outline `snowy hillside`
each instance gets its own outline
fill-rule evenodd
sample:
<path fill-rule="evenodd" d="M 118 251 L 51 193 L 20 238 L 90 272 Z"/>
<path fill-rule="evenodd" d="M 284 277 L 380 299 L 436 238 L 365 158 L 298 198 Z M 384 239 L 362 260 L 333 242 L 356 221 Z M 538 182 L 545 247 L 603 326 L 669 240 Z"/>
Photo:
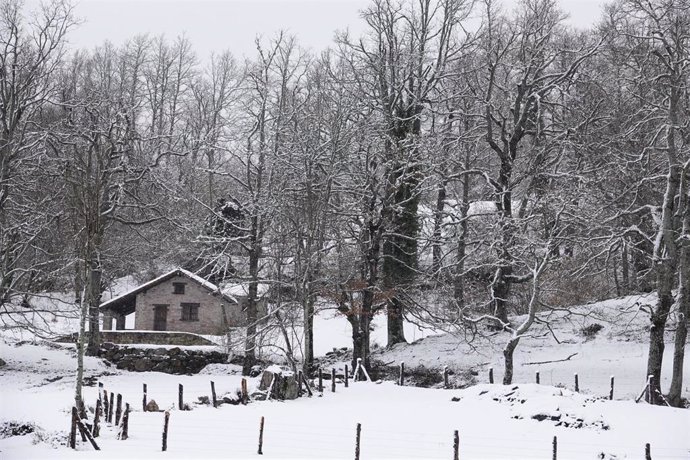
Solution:
<path fill-rule="evenodd" d="M 452 454 L 454 429 L 459 431 L 461 458 L 547 458 L 551 453 L 553 436 L 557 436 L 559 458 L 641 458 L 646 442 L 652 445 L 653 458 L 687 458 L 690 453 L 690 411 L 632 402 L 644 385 L 645 329 L 647 319 L 639 308 L 655 299 L 650 296 L 612 300 L 573 309 L 550 317 L 551 331 L 538 329 L 521 343 L 516 354 L 515 386 L 488 385 L 488 368 L 493 366 L 496 382 L 500 382 L 502 334 L 476 339 L 468 344 L 462 336 L 406 327 L 407 339 L 418 338 L 417 342 L 375 352 L 374 359 L 396 366 L 402 360 L 410 370 L 422 366 L 439 373 L 444 365 L 452 369 L 451 383 L 465 386 L 471 370 L 478 385 L 462 390 L 401 387 L 392 383 L 352 382 L 346 390 L 339 380 L 336 393 L 331 395 L 328 381 L 323 395 L 286 402 L 255 402 L 246 406 L 196 407 L 188 413 L 175 410 L 178 384 L 183 384 L 188 404 L 210 394 L 210 381 L 214 380 L 219 396 L 239 390 L 241 377 L 237 365 L 210 365 L 198 375 L 180 376 L 152 372 L 136 373 L 117 370 L 98 359 L 87 357 L 85 397 L 92 410 L 96 399 L 96 382 L 102 382 L 107 390 L 122 394 L 132 406 L 129 440 L 117 441 L 115 428 L 105 428 L 98 441 L 102 449 L 98 458 L 190 458 L 250 458 L 255 455 L 259 417 L 266 416 L 265 456 L 271 458 L 352 458 L 356 423 L 362 423 L 362 458 L 447 458 Z M 75 453 L 64 447 L 73 400 L 75 359 L 72 346 L 59 347 L 38 341 L 33 345 L 5 335 L 0 347 L 0 355 L 8 364 L 0 369 L 2 380 L 0 423 L 4 430 L 0 444 L 3 459 L 44 458 L 92 458 L 96 455 L 88 444 L 81 444 Z M 348 321 L 328 309 L 317 316 L 317 355 L 349 345 L 350 333 Z M 141 413 L 142 383 L 148 384 L 148 397 L 157 401 L 162 409 L 172 409 L 168 453 L 160 453 L 163 413 Z M 385 318 L 376 317 L 373 341 L 385 342 Z M 594 337 L 585 337 L 581 329 L 595 322 L 604 326 Z M 616 375 L 615 401 L 607 401 L 610 375 Z M 29 426 L 32 432 L 23 436 L 9 436 L 13 427 Z M 579 373 L 580 393 L 572 392 L 574 372 Z M 535 372 L 540 371 L 541 385 L 534 384 Z M 259 382 L 250 379 L 250 392 Z M 587 310 L 591 315 L 585 320 L 582 315 Z"/>

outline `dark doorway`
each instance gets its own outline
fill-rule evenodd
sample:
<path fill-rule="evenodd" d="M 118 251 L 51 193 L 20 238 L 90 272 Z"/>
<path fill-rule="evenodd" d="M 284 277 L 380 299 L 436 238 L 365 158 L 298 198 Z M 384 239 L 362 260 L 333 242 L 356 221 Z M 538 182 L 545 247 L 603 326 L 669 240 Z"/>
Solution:
<path fill-rule="evenodd" d="M 167 315 L 168 305 L 154 305 L 154 321 L 153 330 L 159 331 L 163 331 L 167 330 Z"/>

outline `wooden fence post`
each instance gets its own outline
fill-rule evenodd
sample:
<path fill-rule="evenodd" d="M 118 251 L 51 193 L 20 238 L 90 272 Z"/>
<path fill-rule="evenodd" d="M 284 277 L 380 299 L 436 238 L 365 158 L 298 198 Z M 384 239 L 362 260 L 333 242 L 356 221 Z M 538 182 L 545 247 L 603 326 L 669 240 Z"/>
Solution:
<path fill-rule="evenodd" d="M 336 372 L 335 368 L 332 368 L 331 375 L 331 391 L 334 393 L 336 390 Z"/>
<path fill-rule="evenodd" d="M 298 394 L 300 397 L 303 393 L 303 385 L 302 381 L 303 377 L 303 371 L 301 370 L 299 370 L 297 376 Z"/>
<path fill-rule="evenodd" d="M 579 378 L 577 373 L 574 374 L 575 386 L 575 392 L 579 392 Z"/>
<path fill-rule="evenodd" d="M 130 410 L 129 403 L 125 403 L 125 409 L 124 413 L 122 417 L 122 426 L 121 431 L 119 437 L 120 440 L 126 440 L 128 437 L 128 426 L 129 414 Z"/>
<path fill-rule="evenodd" d="M 262 416 L 260 420 L 259 438 L 258 447 L 258 452 L 256 452 L 260 455 L 263 455 L 263 443 L 264 423 L 264 416 Z"/>
<path fill-rule="evenodd" d="M 557 437 L 555 436 L 553 437 L 552 446 L 552 460 L 557 460 Z"/>
<path fill-rule="evenodd" d="M 143 412 L 146 412 L 147 400 L 147 384 L 145 383 L 143 383 L 143 397 L 142 404 Z"/>
<path fill-rule="evenodd" d="M 183 410 L 184 410 L 183 388 L 183 386 L 182 384 L 178 384 L 178 409 L 182 411 Z"/>
<path fill-rule="evenodd" d="M 444 366 L 443 370 L 443 374 L 444 388 L 448 389 L 449 387 L 449 378 L 448 367 L 446 366 Z"/>
<path fill-rule="evenodd" d="M 650 443 L 646 443 L 645 446 L 645 460 L 652 460 L 651 453 L 651 448 Z"/>
<path fill-rule="evenodd" d="M 312 390 L 306 377 L 303 373 L 302 376 L 303 382 L 308 393 L 309 398 L 310 397 L 313 396 Z"/>
<path fill-rule="evenodd" d="M 76 423 L 82 437 L 84 441 L 88 440 L 91 444 L 94 449 L 98 451 L 100 450 L 100 448 L 95 441 L 92 435 L 88 430 L 81 420 L 77 417 Z"/>
<path fill-rule="evenodd" d="M 122 396 L 121 394 L 117 394 L 117 405 L 115 417 L 115 426 L 119 426 L 122 414 Z"/>
<path fill-rule="evenodd" d="M 614 376 L 611 376 L 610 379 L 610 385 L 609 400 L 613 400 L 614 392 Z"/>
<path fill-rule="evenodd" d="M 248 395 L 247 382 L 246 378 L 242 378 L 241 383 L 241 393 L 242 405 L 246 405 L 248 401 Z"/>
<path fill-rule="evenodd" d="M 215 384 L 212 380 L 211 383 L 212 403 L 214 408 L 218 407 L 217 406 L 217 400 L 215 388 Z"/>
<path fill-rule="evenodd" d="M 320 366 L 318 369 L 318 386 L 319 392 L 323 393 L 323 379 L 322 370 Z"/>
<path fill-rule="evenodd" d="M 345 364 L 344 373 L 344 384 L 345 388 L 348 388 L 349 386 L 349 368 L 347 364 Z"/>
<path fill-rule="evenodd" d="M 535 377 L 536 384 L 540 384 L 540 373 L 541 372 L 537 371 L 536 370 Z"/>
<path fill-rule="evenodd" d="M 400 386 L 404 386 L 404 362 L 401 361 L 400 363 L 399 378 L 399 384 Z"/>
<path fill-rule="evenodd" d="M 76 434 L 77 426 L 78 412 L 77 408 L 73 406 L 72 408 L 72 412 L 70 430 L 69 439 L 68 443 L 70 448 L 75 449 L 76 447 Z"/>
<path fill-rule="evenodd" d="M 355 455 L 355 460 L 359 460 L 360 458 L 360 450 L 361 430 L 361 423 L 357 423 L 356 430 L 356 434 Z"/>
<path fill-rule="evenodd" d="M 162 451 L 167 451 L 167 446 L 168 428 L 170 413 L 169 411 L 165 411 L 164 420 L 164 424 L 162 436 Z"/>
<path fill-rule="evenodd" d="M 454 434 L 454 441 L 453 445 L 454 453 L 453 459 L 455 460 L 459 460 L 459 431 L 455 429 Z"/>
<path fill-rule="evenodd" d="M 106 390 L 103 390 L 104 394 L 103 399 L 103 421 L 107 423 L 108 423 L 108 421 L 109 407 L 110 407 L 108 399 L 108 394 Z"/>
<path fill-rule="evenodd" d="M 115 397 L 114 392 L 110 392 L 109 412 L 108 413 L 108 423 L 112 423 L 113 419 L 113 415 L 115 402 Z"/>
<path fill-rule="evenodd" d="M 98 437 L 100 432 L 99 428 L 100 416 L 101 418 L 102 405 L 100 397 L 97 399 L 95 412 L 93 425 L 92 429 L 92 433 L 94 438 Z"/>
<path fill-rule="evenodd" d="M 489 383 L 491 384 L 495 383 L 494 382 L 493 368 L 489 368 Z"/>

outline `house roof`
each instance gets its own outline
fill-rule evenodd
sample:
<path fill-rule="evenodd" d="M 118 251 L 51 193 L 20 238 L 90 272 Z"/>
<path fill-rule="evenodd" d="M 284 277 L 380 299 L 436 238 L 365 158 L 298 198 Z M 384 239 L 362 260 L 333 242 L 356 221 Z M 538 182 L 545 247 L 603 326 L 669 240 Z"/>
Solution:
<path fill-rule="evenodd" d="M 135 306 L 135 301 L 137 294 L 145 291 L 165 281 L 177 276 L 183 276 L 195 282 L 206 289 L 211 293 L 222 297 L 223 299 L 233 303 L 237 303 L 235 296 L 242 296 L 242 294 L 231 295 L 218 288 L 219 287 L 191 272 L 181 268 L 176 268 L 127 292 L 102 303 L 100 306 L 101 310 L 111 310 L 126 314 L 134 312 Z"/>

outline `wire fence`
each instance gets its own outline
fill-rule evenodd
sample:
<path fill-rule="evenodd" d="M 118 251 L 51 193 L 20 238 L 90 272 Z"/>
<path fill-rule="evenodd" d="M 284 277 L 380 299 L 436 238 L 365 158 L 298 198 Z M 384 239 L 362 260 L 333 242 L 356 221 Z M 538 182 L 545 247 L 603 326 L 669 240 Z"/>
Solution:
<path fill-rule="evenodd" d="M 427 458 L 431 459 L 466 458 L 510 458 L 515 459 L 542 458 L 610 458 L 621 453 L 639 458 L 645 458 L 645 443 L 613 443 L 590 441 L 577 441 L 559 438 L 555 452 L 553 438 L 536 436 L 531 438 L 505 436 L 498 432 L 494 436 L 464 435 L 460 432 L 457 449 L 452 431 L 447 434 L 417 431 L 388 430 L 383 427 L 362 424 L 360 444 L 358 446 L 354 426 L 349 430 L 342 426 L 296 424 L 266 419 L 262 440 L 262 453 L 271 456 L 301 458 L 359 458 L 355 453 L 359 451 L 362 458 Z M 245 458 L 251 455 L 258 455 L 259 431 L 259 420 L 248 420 L 244 423 L 225 426 L 214 423 L 186 422 L 178 416 L 168 432 L 168 450 L 175 453 L 187 453 L 217 455 L 221 452 L 227 458 Z M 676 459 L 687 458 L 690 453 L 687 449 L 654 446 L 647 458 L 662 459 Z"/>
<path fill-rule="evenodd" d="M 128 440 L 127 431 L 131 434 L 128 443 L 141 443 L 141 450 L 160 450 L 192 455 L 221 456 L 225 458 L 244 458 L 262 453 L 280 457 L 352 458 L 359 459 L 360 453 L 365 458 L 523 458 L 581 458 L 585 457 L 612 458 L 620 454 L 649 459 L 665 459 L 690 458 L 690 449 L 655 445 L 653 449 L 641 439 L 620 443 L 614 439 L 610 442 L 596 441 L 590 436 L 582 436 L 583 442 L 574 438 L 573 432 L 562 431 L 562 439 L 535 433 L 520 437 L 506 436 L 499 431 L 479 434 L 471 428 L 466 431 L 405 431 L 363 419 L 363 424 L 357 424 L 357 436 L 354 426 L 348 426 L 334 414 L 327 420 L 319 420 L 309 423 L 309 416 L 300 411 L 298 419 L 286 421 L 284 415 L 259 421 L 246 416 L 238 418 L 238 412 L 215 411 L 207 413 L 189 410 L 190 405 L 183 402 L 183 385 L 179 385 L 177 410 L 165 412 L 165 421 L 154 422 L 159 415 L 141 410 L 142 403 L 132 405 L 132 410 L 125 410 L 126 417 L 121 417 L 121 396 L 117 394 L 117 409 L 113 397 L 99 384 L 99 404 L 103 402 L 102 423 L 117 432 L 117 439 Z M 319 394 L 318 376 L 310 385 L 314 393 Z M 95 419 L 93 424 L 84 424 L 98 437 Z M 617 386 L 628 386 L 638 391 L 642 388 L 629 382 Z M 146 405 L 147 384 L 143 384 L 143 405 Z M 586 381 L 578 374 L 575 385 L 581 385 Z M 347 391 L 341 379 L 335 379 L 342 391 Z M 77 433 L 74 422 L 70 438 L 75 439 Z M 242 394 L 247 395 L 246 382 L 242 382 Z M 322 387 L 321 392 L 330 393 L 328 384 Z M 371 384 L 358 381 L 357 386 Z M 247 404 L 245 398 L 237 402 Z M 490 369 L 488 378 L 494 378 Z M 216 389 L 212 382 L 209 388 Z"/>

